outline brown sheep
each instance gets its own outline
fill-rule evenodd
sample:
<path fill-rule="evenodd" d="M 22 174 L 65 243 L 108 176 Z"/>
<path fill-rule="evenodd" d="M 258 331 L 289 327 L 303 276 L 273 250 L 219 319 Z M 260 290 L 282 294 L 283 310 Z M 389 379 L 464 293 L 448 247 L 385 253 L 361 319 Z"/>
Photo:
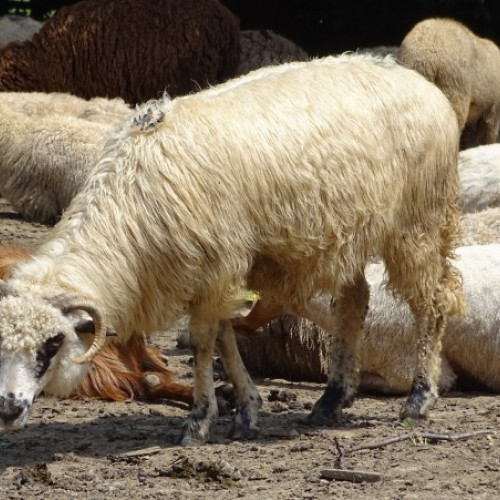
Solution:
<path fill-rule="evenodd" d="M 500 123 L 500 50 L 492 41 L 477 36 L 460 22 L 445 18 L 431 18 L 420 22 L 406 35 L 399 49 L 398 59 L 402 64 L 419 72 L 432 82 L 436 84 L 449 99 L 457 116 L 460 130 L 467 126 L 476 129 L 479 144 L 487 144 L 496 142 Z"/>
<path fill-rule="evenodd" d="M 0 48 L 0 91 L 24 91 L 67 92 L 87 99 L 96 96 L 112 98 L 119 97 L 132 104 L 158 97 L 165 91 L 174 96 L 191 92 L 226 79 L 235 73 L 239 60 L 239 22 L 231 12 L 216 0 L 86 0 L 60 9 L 29 41 L 8 44 Z"/>

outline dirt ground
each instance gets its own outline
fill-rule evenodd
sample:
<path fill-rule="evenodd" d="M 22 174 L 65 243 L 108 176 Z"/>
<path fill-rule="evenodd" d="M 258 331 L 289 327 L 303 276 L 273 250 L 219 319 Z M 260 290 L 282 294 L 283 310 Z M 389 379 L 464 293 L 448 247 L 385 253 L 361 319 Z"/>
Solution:
<path fill-rule="evenodd" d="M 221 417 L 213 429 L 210 442 L 200 448 L 181 448 L 175 443 L 188 408 L 168 401 L 111 403 L 99 401 L 74 401 L 39 397 L 27 428 L 10 433 L 0 431 L 0 499 L 125 499 L 230 499 L 237 498 L 260 499 L 405 499 L 498 498 L 500 487 L 500 458 L 498 426 L 500 419 L 500 399 L 499 395 L 455 392 L 442 396 L 427 421 L 415 426 L 400 422 L 396 416 L 404 399 L 361 394 L 336 428 L 309 428 L 302 422 L 322 390 L 321 384 L 291 383 L 281 380 L 259 379 L 257 383 L 265 403 L 260 415 L 261 435 L 257 441 L 233 442 L 225 438 L 230 426 L 230 416 Z M 16 243 L 36 247 L 50 228 L 23 221 L 0 199 L 0 244 Z M 176 348 L 176 331 L 169 331 L 152 338 L 169 357 L 169 363 L 182 381 L 191 382 L 190 353 Z M 324 478 L 325 470 L 337 468 L 360 472 L 361 482 Z M 381 446 L 371 449 L 351 449 L 376 443 Z M 441 439 L 425 437 L 430 433 L 439 434 Z M 391 443 L 391 438 L 402 438 Z"/>

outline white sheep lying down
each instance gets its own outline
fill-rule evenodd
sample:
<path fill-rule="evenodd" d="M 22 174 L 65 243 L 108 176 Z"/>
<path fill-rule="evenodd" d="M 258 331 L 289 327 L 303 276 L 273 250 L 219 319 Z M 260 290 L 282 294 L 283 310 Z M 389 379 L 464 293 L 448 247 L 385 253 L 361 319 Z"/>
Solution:
<path fill-rule="evenodd" d="M 43 116 L 66 115 L 100 123 L 115 123 L 125 119 L 130 116 L 132 109 L 123 99 L 119 98 L 108 99 L 101 97 L 95 97 L 88 100 L 67 93 L 55 92 L 46 93 L 42 92 L 6 92 L 0 92 L 0 102 L 8 106 L 12 111 L 23 113 L 27 115 L 39 117 Z"/>
<path fill-rule="evenodd" d="M 496 207 L 500 206 L 500 144 L 496 143 L 468 149 L 460 152 L 458 168 L 460 183 L 460 203 L 461 207 L 464 212 L 478 212 L 488 208 Z"/>
<path fill-rule="evenodd" d="M 17 212 L 25 218 L 43 223 L 54 223 L 83 185 L 91 169 L 102 155 L 106 139 L 119 121 L 123 120 L 133 111 L 120 100 L 109 101 L 102 99 L 88 101 L 66 94 L 20 93 L 0 93 L 0 193 L 11 202 Z"/>
<path fill-rule="evenodd" d="M 468 309 L 466 318 L 449 318 L 443 338 L 442 369 L 439 384 L 440 392 L 451 389 L 457 378 L 457 373 L 467 383 L 473 381 L 495 392 L 500 392 L 500 287 L 500 244 L 466 246 L 458 248 L 455 264 L 462 273 Z M 384 264 L 377 263 L 368 265 L 366 274 L 370 289 L 370 301 L 363 334 L 359 346 L 360 390 L 375 391 L 392 394 L 404 394 L 410 392 L 416 360 L 413 317 L 407 305 L 397 300 L 384 286 Z M 238 338 L 238 343 L 243 360 L 251 373 L 259 376 L 307 381 L 319 381 L 327 379 L 328 367 L 328 334 L 309 321 L 291 316 L 282 316 L 256 331 Z M 325 297 L 323 301 L 328 302 L 330 298 Z"/>
<path fill-rule="evenodd" d="M 462 232 L 460 240 L 460 244 L 465 246 L 470 245 L 481 244 L 500 243 L 500 207 L 495 207 L 486 209 L 482 211 L 464 214 L 461 218 L 460 225 Z"/>
<path fill-rule="evenodd" d="M 450 262 L 458 235 L 457 168 L 459 132 L 454 112 L 442 93 L 418 74 L 396 64 L 393 60 L 360 55 L 346 55 L 265 68 L 196 94 L 144 105 L 105 147 L 104 155 L 34 258 L 19 265 L 8 282 L 0 283 L 0 420 L 8 428 L 24 424 L 36 394 L 46 386 L 54 394 L 67 394 L 86 372 L 86 365 L 104 345 L 107 331 L 114 328 L 124 340 L 137 331 L 153 331 L 167 327 L 187 313 L 190 317 L 191 345 L 195 359 L 193 407 L 180 435 L 182 445 L 206 442 L 217 411 L 212 372 L 212 357 L 216 343 L 235 392 L 236 411 L 232 431 L 233 437 L 254 437 L 258 431 L 259 395 L 240 358 L 230 320 L 248 306 L 248 290 L 257 290 L 263 301 L 275 299 L 289 312 L 315 321 L 332 335 L 333 353 L 329 382 L 308 418 L 312 424 L 331 424 L 352 401 L 357 385 L 357 344 L 370 296 L 363 269 L 374 255 L 386 261 L 390 288 L 412 305 L 418 327 L 417 358 L 412 390 L 400 413 L 404 417 L 423 417 L 437 397 L 441 338 L 448 315 L 466 311 L 459 273 Z M 336 296 L 335 304 L 325 306 L 316 300 L 320 293 Z M 94 343 L 80 334 L 95 329 Z"/>

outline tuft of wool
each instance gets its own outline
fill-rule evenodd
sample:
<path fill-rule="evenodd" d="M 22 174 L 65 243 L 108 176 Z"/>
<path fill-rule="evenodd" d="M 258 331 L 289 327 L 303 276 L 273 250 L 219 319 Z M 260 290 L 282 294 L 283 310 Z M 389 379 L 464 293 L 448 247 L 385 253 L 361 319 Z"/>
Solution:
<path fill-rule="evenodd" d="M 63 317 L 58 310 L 38 296 L 31 294 L 30 300 L 25 301 L 21 308 L 19 298 L 15 296 L 8 296 L 2 299 L 0 306 L 3 312 L 0 321 L 1 343 L 3 350 L 14 352 L 24 351 L 34 354 L 46 340 L 54 336 L 59 331 L 68 331 L 69 320 Z"/>

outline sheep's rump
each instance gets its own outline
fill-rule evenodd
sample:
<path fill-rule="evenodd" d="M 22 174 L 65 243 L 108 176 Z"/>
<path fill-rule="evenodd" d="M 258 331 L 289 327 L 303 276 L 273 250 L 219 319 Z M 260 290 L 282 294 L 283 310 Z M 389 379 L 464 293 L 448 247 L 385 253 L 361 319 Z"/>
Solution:
<path fill-rule="evenodd" d="M 235 73 L 239 59 L 239 23 L 236 17 L 217 0 L 87 0 L 59 9 L 30 40 L 22 45 L 8 44 L 0 54 L 0 90 L 17 91 L 68 92 L 84 98 L 99 96 L 111 98 L 120 97 L 133 104 L 159 97 L 165 91 L 174 96 L 187 93 L 227 79 Z"/>
<path fill-rule="evenodd" d="M 403 64 L 419 72 L 441 89 L 453 106 L 461 130 L 467 125 L 476 129 L 479 145 L 496 142 L 500 120 L 500 49 L 490 40 L 479 37 L 462 24 L 452 19 L 440 18 L 430 18 L 417 23 L 402 41 L 398 54 L 398 60 Z"/>

